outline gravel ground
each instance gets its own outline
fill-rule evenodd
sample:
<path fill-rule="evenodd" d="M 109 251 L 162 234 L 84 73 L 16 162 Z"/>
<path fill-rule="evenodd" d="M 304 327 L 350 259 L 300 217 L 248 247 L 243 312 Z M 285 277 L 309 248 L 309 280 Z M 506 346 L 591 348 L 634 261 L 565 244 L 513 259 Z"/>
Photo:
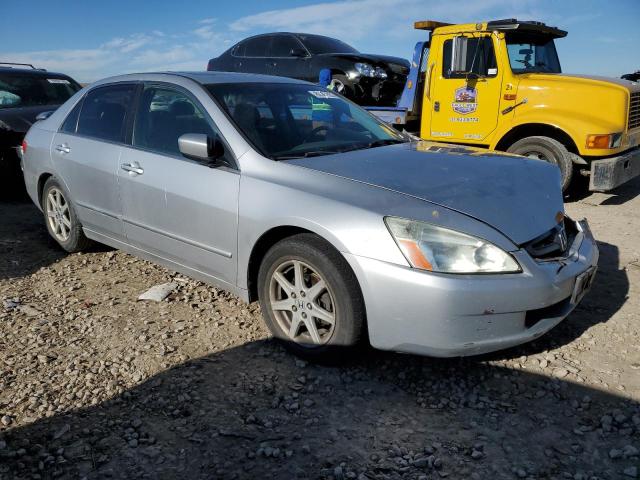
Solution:
<path fill-rule="evenodd" d="M 257 305 L 246 305 L 231 295 L 107 247 L 83 254 L 63 255 L 47 237 L 39 212 L 24 199 L 0 200 L 0 351 L 0 479 L 88 478 L 198 478 L 425 479 L 552 479 L 640 479 L 640 295 L 640 179 L 618 190 L 617 195 L 595 194 L 568 201 L 567 210 L 572 217 L 588 217 L 601 248 L 600 270 L 592 291 L 566 322 L 535 343 L 483 357 L 441 360 L 368 350 L 344 367 L 323 367 L 300 361 L 269 339 Z M 150 286 L 174 280 L 179 286 L 163 303 L 140 302 L 135 299 Z"/>

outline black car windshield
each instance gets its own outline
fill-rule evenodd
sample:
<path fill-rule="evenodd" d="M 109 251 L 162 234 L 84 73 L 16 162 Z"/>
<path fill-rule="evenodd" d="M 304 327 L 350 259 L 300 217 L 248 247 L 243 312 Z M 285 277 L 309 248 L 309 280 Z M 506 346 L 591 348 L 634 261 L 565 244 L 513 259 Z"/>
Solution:
<path fill-rule="evenodd" d="M 34 106 L 59 105 L 63 103 L 68 99 L 76 92 L 82 87 L 68 78 L 60 77 L 37 75 L 32 75 L 15 72 L 0 72 L 0 109 Z"/>
<path fill-rule="evenodd" d="M 506 35 L 506 40 L 511 69 L 514 74 L 537 72 L 550 73 L 561 73 L 561 69 L 553 38 L 545 35 L 539 35 L 528 33 L 523 33 L 515 32 Z"/>
<path fill-rule="evenodd" d="M 343 53 L 359 53 L 356 49 L 341 41 L 333 38 L 317 35 L 310 35 L 302 34 L 297 36 L 312 54 Z"/>
<path fill-rule="evenodd" d="M 338 95 L 319 86 L 289 83 L 241 83 L 237 84 L 207 84 L 207 88 L 248 140 L 265 156 L 277 160 L 328 154 L 375 147 L 409 141 L 405 136 L 377 119 L 360 107 Z"/>

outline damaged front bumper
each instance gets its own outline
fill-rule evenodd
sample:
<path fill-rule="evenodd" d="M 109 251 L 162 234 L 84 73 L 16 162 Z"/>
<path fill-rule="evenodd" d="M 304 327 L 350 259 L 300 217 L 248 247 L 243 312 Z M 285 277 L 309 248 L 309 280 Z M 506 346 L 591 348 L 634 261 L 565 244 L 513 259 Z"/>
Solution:
<path fill-rule="evenodd" d="M 523 248 L 512 253 L 524 270 L 520 274 L 454 275 L 431 273 L 349 254 L 344 254 L 359 279 L 365 301 L 370 342 L 376 348 L 431 356 L 444 357 L 476 355 L 506 348 L 531 341 L 541 336 L 562 321 L 579 303 L 591 285 L 597 266 L 599 254 L 597 245 L 585 221 L 577 223 L 577 234 L 566 257 L 548 261 L 534 260 Z"/>

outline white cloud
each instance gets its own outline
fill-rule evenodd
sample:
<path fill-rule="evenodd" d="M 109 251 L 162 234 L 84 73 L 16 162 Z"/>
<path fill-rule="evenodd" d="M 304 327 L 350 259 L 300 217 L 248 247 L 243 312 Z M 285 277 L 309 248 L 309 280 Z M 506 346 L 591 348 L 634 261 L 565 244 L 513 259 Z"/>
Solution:
<path fill-rule="evenodd" d="M 266 11 L 240 18 L 230 24 L 229 30 L 240 33 L 254 33 L 268 31 L 296 31 L 321 34 L 332 36 L 348 41 L 354 41 L 373 37 L 410 37 L 415 20 L 432 19 L 460 23 L 485 20 L 497 9 L 507 12 L 522 8 L 524 17 L 530 17 L 531 7 L 538 3 L 534 0 L 494 0 L 445 2 L 434 0 L 344 0 L 335 2 L 325 2 L 299 7 Z"/>
<path fill-rule="evenodd" d="M 298 7 L 266 11 L 240 18 L 224 26 L 214 18 L 203 18 L 194 22 L 192 28 L 182 31 L 151 30 L 127 36 L 117 36 L 97 46 L 84 49 L 47 50 L 27 52 L 0 52 L 0 58 L 18 62 L 25 62 L 70 74 L 80 81 L 92 81 L 108 75 L 135 71 L 192 69 L 203 70 L 209 58 L 218 55 L 232 44 L 248 35 L 268 31 L 298 31 L 323 34 L 342 39 L 366 51 L 370 40 L 375 39 L 378 53 L 399 54 L 406 47 L 405 56 L 409 54 L 415 38 L 423 38 L 425 34 L 412 30 L 413 22 L 423 17 L 452 22 L 476 21 L 493 17 L 497 14 L 504 17 L 516 11 L 524 17 L 535 18 L 542 12 L 536 12 L 539 0 L 496 0 L 443 2 L 438 0 L 339 0 L 335 2 L 325 0 L 319 3 Z M 576 21 L 585 20 L 577 15 Z"/>

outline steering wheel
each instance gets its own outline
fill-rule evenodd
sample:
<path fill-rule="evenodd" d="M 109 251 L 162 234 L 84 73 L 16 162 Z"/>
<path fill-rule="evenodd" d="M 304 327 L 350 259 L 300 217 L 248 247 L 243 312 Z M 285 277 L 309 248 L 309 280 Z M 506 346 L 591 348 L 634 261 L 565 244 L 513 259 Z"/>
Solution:
<path fill-rule="evenodd" d="M 315 138 L 318 134 L 319 132 L 324 131 L 328 132 L 331 128 L 325 125 L 321 125 L 313 129 L 304 139 L 302 143 L 306 143 L 310 141 Z"/>

